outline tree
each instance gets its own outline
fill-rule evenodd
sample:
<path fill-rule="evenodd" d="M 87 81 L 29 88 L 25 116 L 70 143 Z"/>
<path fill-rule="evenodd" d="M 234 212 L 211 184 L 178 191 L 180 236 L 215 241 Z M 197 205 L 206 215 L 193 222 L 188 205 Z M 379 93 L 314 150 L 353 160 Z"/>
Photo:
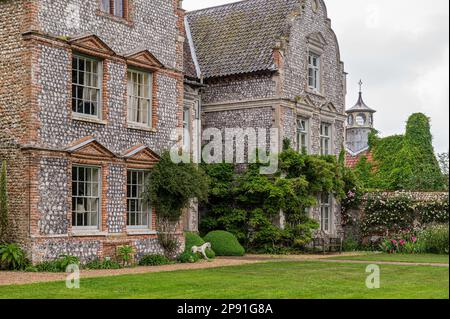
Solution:
<path fill-rule="evenodd" d="M 194 164 L 178 163 L 174 163 L 171 159 L 169 152 L 164 152 L 161 156 L 159 163 L 155 166 L 150 175 L 146 188 L 145 197 L 156 210 L 157 219 L 156 224 L 161 245 L 165 250 L 167 257 L 173 258 L 177 251 L 179 244 L 177 237 L 178 228 L 183 209 L 188 208 L 191 200 L 195 198 L 200 201 L 207 200 L 209 181 L 202 169 Z"/>
<path fill-rule="evenodd" d="M 3 161 L 2 163 L 0 175 L 0 242 L 5 242 L 7 238 L 8 224 L 8 203 L 7 190 L 6 161 Z"/>
<path fill-rule="evenodd" d="M 438 154 L 438 159 L 441 170 L 444 176 L 444 180 L 448 190 L 449 186 L 449 153 L 447 152 L 445 153 Z"/>

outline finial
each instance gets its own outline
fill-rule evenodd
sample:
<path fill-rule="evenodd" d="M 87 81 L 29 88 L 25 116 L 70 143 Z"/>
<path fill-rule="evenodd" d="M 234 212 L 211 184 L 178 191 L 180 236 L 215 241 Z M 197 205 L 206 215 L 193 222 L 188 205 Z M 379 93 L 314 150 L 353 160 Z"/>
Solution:
<path fill-rule="evenodd" d="M 359 84 L 359 93 L 362 93 L 362 87 L 363 83 L 361 79 L 358 84 Z"/>

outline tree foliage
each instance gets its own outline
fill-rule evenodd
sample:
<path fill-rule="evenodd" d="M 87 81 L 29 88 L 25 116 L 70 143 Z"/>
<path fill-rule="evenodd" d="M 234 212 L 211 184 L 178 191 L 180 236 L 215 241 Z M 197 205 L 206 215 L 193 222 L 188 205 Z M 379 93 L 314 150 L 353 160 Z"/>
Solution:
<path fill-rule="evenodd" d="M 362 157 L 356 167 L 355 171 L 358 177 L 363 183 L 365 187 L 372 188 L 390 190 L 411 190 L 432 191 L 445 189 L 445 179 L 441 171 L 433 149 L 429 118 L 421 113 L 417 113 L 410 116 L 408 120 L 405 135 L 396 135 L 384 138 L 379 138 L 374 132 L 369 138 L 373 160 L 373 164 L 367 162 L 367 158 Z"/>
<path fill-rule="evenodd" d="M 145 197 L 156 210 L 157 219 L 156 223 L 160 241 L 168 257 L 173 258 L 179 246 L 177 235 L 177 227 L 184 209 L 188 207 L 191 201 L 196 198 L 200 201 L 206 200 L 208 195 L 209 180 L 201 168 L 194 164 L 178 163 L 174 163 L 171 159 L 169 152 L 164 152 L 161 156 L 160 160 L 151 173 L 146 188 Z"/>

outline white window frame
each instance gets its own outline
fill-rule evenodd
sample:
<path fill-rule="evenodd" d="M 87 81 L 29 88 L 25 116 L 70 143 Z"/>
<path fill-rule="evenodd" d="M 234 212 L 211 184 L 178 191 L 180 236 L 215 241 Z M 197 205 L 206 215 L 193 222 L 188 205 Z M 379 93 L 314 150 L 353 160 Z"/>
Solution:
<path fill-rule="evenodd" d="M 134 126 L 139 126 L 145 128 L 152 128 L 153 96 L 153 73 L 136 69 L 129 68 L 127 72 L 127 119 L 128 123 Z M 147 75 L 148 81 L 148 88 L 143 82 L 143 90 L 147 90 L 148 97 L 142 96 L 143 93 L 136 93 L 136 84 L 134 81 L 135 74 L 137 77 L 142 76 L 143 81 Z M 147 117 L 145 122 L 139 122 L 138 115 L 139 106 L 139 102 L 145 102 L 148 108 L 147 110 Z M 136 118 L 133 116 L 136 109 Z M 133 104 L 138 101 L 138 106 Z M 131 83 L 130 80 L 130 74 L 131 76 Z"/>
<path fill-rule="evenodd" d="M 321 122 L 320 127 L 320 155 L 331 155 L 333 154 L 332 143 L 332 133 L 333 135 L 332 125 L 329 123 Z M 328 135 L 326 135 L 325 128 L 328 127 Z M 327 153 L 325 147 L 326 143 L 328 146 L 328 151 Z"/>
<path fill-rule="evenodd" d="M 127 204 L 127 214 L 126 221 L 127 229 L 138 229 L 147 230 L 151 229 L 152 225 L 152 208 L 150 204 L 144 201 L 142 194 L 145 190 L 145 185 L 147 177 L 150 172 L 148 170 L 134 169 L 127 169 L 127 181 L 126 179 L 127 187 L 127 192 L 126 196 Z M 130 214 L 136 214 L 135 222 L 137 219 L 137 215 L 143 215 L 147 214 L 147 224 L 141 224 L 135 223 L 135 225 L 130 225 Z M 132 175 L 133 173 L 142 174 L 143 180 L 143 184 L 130 184 L 129 176 L 130 172 Z M 139 186 L 142 190 L 141 194 L 136 193 L 136 196 L 129 196 L 129 187 L 133 187 L 133 186 L 137 187 L 137 192 L 139 192 Z M 130 211 L 130 201 L 136 201 L 140 207 L 139 206 L 139 210 Z M 138 218 L 142 221 L 142 216 Z"/>
<path fill-rule="evenodd" d="M 95 58 L 79 54 L 73 54 L 72 59 L 71 75 L 72 85 L 72 114 L 82 117 L 90 118 L 95 120 L 102 119 L 102 94 L 103 72 L 103 62 Z M 86 74 L 86 62 L 95 63 L 97 64 L 97 73 L 89 72 L 92 77 L 91 80 L 94 80 L 94 76 L 97 75 L 97 86 L 88 86 L 85 84 L 79 84 L 79 73 L 81 73 L 79 69 L 79 60 L 84 60 L 85 64 L 85 69 L 81 72 Z M 84 99 L 85 90 L 89 90 L 88 94 L 90 97 L 90 90 L 96 90 L 97 100 L 97 115 L 88 114 L 83 112 L 78 112 L 78 101 L 87 102 L 92 102 L 89 96 L 89 100 Z M 83 95 L 80 100 L 78 96 L 78 88 L 83 88 Z M 77 81 L 76 84 L 73 80 L 75 70 L 77 73 Z M 77 67 L 76 69 L 73 67 L 74 59 L 77 59 Z M 75 111 L 74 108 L 74 99 L 75 101 Z"/>
<path fill-rule="evenodd" d="M 308 152 L 309 154 L 310 140 L 309 142 L 310 134 L 310 123 L 309 119 L 301 117 L 300 116 L 297 120 L 297 144 L 298 152 L 302 153 L 303 152 L 303 148 L 305 148 L 307 154 Z M 306 144 L 307 145 L 302 146 L 302 138 L 303 136 Z M 300 126 L 301 122 L 304 122 L 304 127 Z"/>
<path fill-rule="evenodd" d="M 183 148 L 184 152 L 190 152 L 191 150 L 191 143 L 192 145 L 191 138 L 191 121 L 192 115 L 191 110 L 190 103 L 185 103 L 183 110 Z"/>
<path fill-rule="evenodd" d="M 72 168 L 72 228 L 75 230 L 100 230 L 101 221 L 102 193 L 102 168 L 98 166 L 80 165 L 73 165 Z M 78 192 L 78 187 L 81 181 L 79 179 L 74 181 L 73 170 L 75 168 L 94 169 L 98 170 L 97 192 L 97 196 L 85 196 L 87 195 L 80 196 Z M 78 199 L 84 199 L 82 200 L 91 199 L 98 199 L 97 210 L 97 225 L 85 226 L 77 226 L 77 214 L 79 214 L 77 210 L 77 205 Z M 76 195 L 74 195 L 74 183 L 77 183 L 77 188 Z M 91 182 L 84 181 L 85 187 L 89 184 L 93 184 L 92 180 Z M 74 197 L 75 199 L 75 210 L 74 207 Z"/>
<path fill-rule="evenodd" d="M 101 0 L 101 11 L 114 16 L 122 18 L 125 18 L 125 7 L 126 3 L 125 0 L 112 0 L 113 4 L 111 7 L 111 0 Z M 120 10 L 117 9 L 120 8 Z"/>
<path fill-rule="evenodd" d="M 308 88 L 312 91 L 316 93 L 320 93 L 321 91 L 321 78 L 322 66 L 321 55 L 313 51 L 309 51 L 308 58 Z M 316 65 L 315 66 L 314 61 L 316 61 Z"/>
<path fill-rule="evenodd" d="M 320 229 L 329 235 L 332 231 L 332 226 L 333 206 L 333 202 L 332 195 L 330 194 L 322 194 L 320 197 L 319 201 L 320 211 Z M 327 200 L 325 202 L 324 199 L 326 196 Z"/>

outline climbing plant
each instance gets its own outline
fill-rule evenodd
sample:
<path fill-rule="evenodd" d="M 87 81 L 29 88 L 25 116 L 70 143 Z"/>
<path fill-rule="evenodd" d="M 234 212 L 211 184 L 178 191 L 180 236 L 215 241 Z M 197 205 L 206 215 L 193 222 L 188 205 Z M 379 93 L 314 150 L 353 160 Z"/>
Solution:
<path fill-rule="evenodd" d="M 8 222 L 8 207 L 7 184 L 7 180 L 6 161 L 3 161 L 1 166 L 0 179 L 0 243 L 5 242 L 7 238 Z"/>
<path fill-rule="evenodd" d="M 445 179 L 441 171 L 433 149 L 429 118 L 421 113 L 417 113 L 410 116 L 407 123 L 405 135 L 397 135 L 384 138 L 380 138 L 373 132 L 369 138 L 369 141 L 373 158 L 373 163 L 368 163 L 367 158 L 362 157 L 358 163 L 355 170 L 357 176 L 362 182 L 365 187 L 389 190 L 414 190 L 429 191 L 442 190 L 446 188 Z"/>
<path fill-rule="evenodd" d="M 208 178 L 203 171 L 202 168 L 190 163 L 174 163 L 171 159 L 169 152 L 164 152 L 161 156 L 159 163 L 155 166 L 150 175 L 146 188 L 145 197 L 156 210 L 157 218 L 156 224 L 160 241 L 168 256 L 172 258 L 179 247 L 177 236 L 177 232 L 178 223 L 181 217 L 183 209 L 188 207 L 192 199 L 196 198 L 200 201 L 207 199 L 208 189 Z"/>
<path fill-rule="evenodd" d="M 205 234 L 213 230 L 225 230 L 234 234 L 247 251 L 278 253 L 293 249 L 299 250 L 304 248 L 311 240 L 314 232 L 319 226 L 317 222 L 309 217 L 308 208 L 317 205 L 317 198 L 320 193 L 332 193 L 339 199 L 346 197 L 344 174 L 335 156 L 317 156 L 301 154 L 293 150 L 288 143 L 284 141 L 284 150 L 279 156 L 280 170 L 274 175 L 260 175 L 259 164 L 251 164 L 244 173 L 238 173 L 234 164 L 203 165 L 205 170 L 211 181 L 211 188 L 208 201 L 202 208 L 201 232 Z M 285 227 L 280 227 L 280 211 L 285 219 Z"/>

